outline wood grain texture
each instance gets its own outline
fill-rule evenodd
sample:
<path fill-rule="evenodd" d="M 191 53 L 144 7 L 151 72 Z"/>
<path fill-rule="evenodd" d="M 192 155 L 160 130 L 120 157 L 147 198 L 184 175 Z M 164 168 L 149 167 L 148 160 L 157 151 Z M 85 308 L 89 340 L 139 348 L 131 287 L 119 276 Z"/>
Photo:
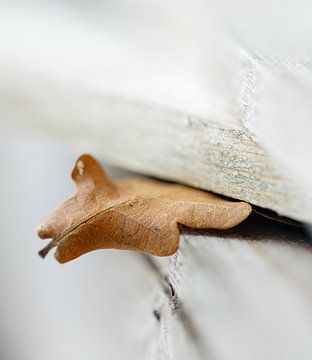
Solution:
<path fill-rule="evenodd" d="M 105 162 L 141 173 L 190 185 L 249 202 L 256 205 L 274 210 L 283 215 L 303 221 L 310 222 L 312 211 L 311 203 L 300 183 L 288 175 L 287 169 L 260 147 L 251 133 L 246 129 L 231 125 L 225 120 L 210 118 L 202 118 L 157 105 L 119 97 L 106 96 L 87 92 L 67 91 L 54 85 L 37 83 L 33 80 L 32 87 L 39 90 L 28 94 L 26 90 L 7 87 L 1 91 L 0 105 L 2 114 L 15 121 L 27 120 L 26 124 L 49 135 L 73 144 L 81 151 L 92 152 Z"/>
<path fill-rule="evenodd" d="M 163 341 L 162 354 L 172 354 L 161 358 L 168 359 L 186 359 L 189 354 L 181 355 L 181 334 L 176 328 L 176 321 L 187 335 L 187 342 L 197 350 L 194 359 L 216 359 L 220 360 L 251 359 L 285 359 L 290 360 L 312 358 L 312 311 L 311 307 L 312 295 L 311 277 L 312 251 L 304 232 L 254 216 L 244 224 L 226 233 L 212 231 L 184 233 L 179 253 L 169 259 L 149 259 L 166 284 L 165 291 L 167 298 L 166 306 L 160 310 L 160 317 L 164 327 L 168 329 L 168 341 Z"/>
<path fill-rule="evenodd" d="M 312 185 L 312 172 L 310 164 L 311 142 L 311 114 L 310 97 L 312 86 L 310 43 L 306 38 L 310 24 L 308 4 L 297 9 L 301 17 L 296 28 L 292 28 L 294 47 L 287 36 L 276 29 L 274 16 L 270 19 L 257 15 L 271 9 L 271 2 L 266 2 L 256 11 L 249 9 L 241 3 L 229 13 L 226 4 L 200 1 L 201 6 L 193 5 L 182 6 L 177 0 L 174 5 L 179 11 L 168 11 L 166 1 L 162 0 L 153 5 L 135 1 L 137 12 L 128 11 L 127 2 L 112 6 L 108 12 L 100 1 L 86 2 L 81 14 L 84 21 L 76 21 L 78 6 L 49 1 L 39 9 L 20 4 L 16 7 L 8 4 L 1 7 L 4 21 L 0 24 L 3 33 L 11 33 L 10 41 L 0 40 L 0 117 L 8 120 L 18 119 L 35 125 L 82 148 L 85 153 L 94 149 L 103 159 L 139 172 L 179 181 L 266 207 L 300 220 L 311 222 L 312 215 L 310 189 Z M 285 14 L 293 14 L 292 1 L 284 5 Z M 27 23 L 19 22 L 26 12 L 34 20 Z M 244 31 L 241 25 L 247 22 L 251 33 Z M 53 27 L 55 16 L 59 22 L 57 29 Z M 278 19 L 280 14 L 278 6 L 274 11 Z M 151 41 L 157 33 L 160 41 Z M 254 26 L 264 20 L 263 27 Z M 261 40 L 265 31 L 265 41 Z M 278 42 L 280 50 L 275 49 Z"/>
<path fill-rule="evenodd" d="M 76 354 L 68 350 L 68 343 L 82 351 L 81 359 L 92 350 L 96 349 L 94 358 L 117 360 L 131 359 L 150 360 L 224 360 L 277 360 L 311 360 L 311 347 L 312 301 L 311 276 L 312 254 L 304 232 L 263 220 L 251 221 L 243 227 L 226 233 L 214 232 L 183 232 L 179 254 L 169 258 L 157 259 L 129 252 L 105 251 L 61 267 L 50 261 L 45 265 L 34 255 L 40 244 L 35 239 L 33 228 L 40 217 L 64 197 L 64 189 L 68 180 L 68 168 L 74 159 L 66 157 L 65 150 L 57 152 L 54 147 L 48 153 L 34 140 L 30 141 L 31 151 L 25 151 L 25 146 L 19 147 L 19 137 L 14 141 L 8 139 L 6 148 L 2 145 L 2 165 L 8 170 L 3 174 L 1 191 L 3 204 L 12 204 L 3 208 L 3 251 L 1 255 L 2 273 L 4 289 L 2 316 L 9 321 L 2 321 L 3 336 L 11 346 L 19 350 L 20 358 L 34 358 L 34 350 L 38 360 L 45 351 L 50 359 L 61 358 L 66 354 Z M 46 198 L 51 197 L 47 204 L 32 200 Z M 77 339 L 82 339 L 83 347 L 78 347 Z M 20 179 L 27 185 L 26 195 Z M 21 189 L 26 197 L 21 203 Z M 51 333 L 56 343 L 51 347 Z M 65 189 L 69 195 L 72 190 L 70 186 Z M 55 325 L 54 332 L 51 324 L 53 320 Z M 16 218 L 21 220 L 16 227 Z M 29 157 L 33 162 L 29 167 Z M 41 331 L 48 328 L 51 332 Z"/>

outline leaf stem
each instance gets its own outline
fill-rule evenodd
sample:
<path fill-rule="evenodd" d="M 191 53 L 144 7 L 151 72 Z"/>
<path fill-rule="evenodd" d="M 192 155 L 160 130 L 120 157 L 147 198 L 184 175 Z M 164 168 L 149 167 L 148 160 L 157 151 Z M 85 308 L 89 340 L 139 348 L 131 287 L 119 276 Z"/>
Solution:
<path fill-rule="evenodd" d="M 45 247 L 38 252 L 39 256 L 43 258 L 47 257 L 46 256 L 53 247 L 57 246 L 58 239 L 57 241 L 57 239 L 53 239 L 55 240 L 50 241 Z"/>

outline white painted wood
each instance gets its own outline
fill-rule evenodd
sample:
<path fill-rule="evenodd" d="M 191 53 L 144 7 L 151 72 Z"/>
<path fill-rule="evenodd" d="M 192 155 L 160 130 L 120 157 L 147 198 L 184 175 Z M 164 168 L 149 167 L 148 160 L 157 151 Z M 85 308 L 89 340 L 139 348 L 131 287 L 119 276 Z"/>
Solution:
<path fill-rule="evenodd" d="M 150 2 L 125 0 L 118 2 L 111 0 L 73 3 L 45 1 L 40 2 L 11 0 L 0 3 L 0 120 L 6 119 L 44 130 L 48 135 L 60 138 L 84 151 L 97 153 L 103 160 L 132 170 L 166 179 L 174 180 L 251 202 L 305 222 L 312 222 L 312 176 L 310 163 L 311 143 L 311 115 L 310 96 L 312 87 L 311 66 L 311 42 L 309 38 L 311 24 L 308 15 L 311 9 L 308 3 L 297 5 L 295 11 L 291 1 L 283 2 L 283 14 L 267 0 L 260 3 L 256 10 L 243 0 L 238 1 L 232 9 L 225 1 L 212 2 L 172 1 L 159 0 Z M 275 25 L 275 21 L 283 25 L 282 33 Z M 288 18 L 296 19 L 294 27 Z"/>
<path fill-rule="evenodd" d="M 183 235 L 180 251 L 169 260 L 153 259 L 164 276 L 172 286 L 182 314 L 179 319 L 188 333 L 189 344 L 195 342 L 198 352 L 196 359 L 221 359 L 240 360 L 259 359 L 263 360 L 284 359 L 290 360 L 301 359 L 310 359 L 312 354 L 312 314 L 311 303 L 312 299 L 311 274 L 312 257 L 311 246 L 300 242 L 306 238 L 303 232 L 297 232 L 287 227 L 256 218 L 235 230 L 221 234 L 217 232 L 196 233 Z M 170 345 L 177 351 L 174 358 L 179 359 L 178 353 L 180 345 L 175 342 L 175 330 L 172 329 L 173 338 Z M 173 311 L 172 318 L 177 317 L 177 312 Z M 164 349 L 169 345 L 164 344 Z"/>
<path fill-rule="evenodd" d="M 104 250 L 88 254 L 64 266 L 59 265 L 51 255 L 44 261 L 36 255 L 43 242 L 36 238 L 35 227 L 43 216 L 74 191 L 69 173 L 76 154 L 66 152 L 66 148 L 32 135 L 29 139 L 24 133 L 0 133 L 0 158 L 3 171 L 0 181 L 2 238 L 0 258 L 2 293 L 0 311 L 1 320 L 0 331 L 3 341 L 0 351 L 1 359 L 32 360 L 46 359 L 50 360 L 85 359 L 91 355 L 93 360 L 109 359 L 170 360 L 246 360 L 254 359 L 269 360 L 303 360 L 311 358 L 312 291 L 311 280 L 312 252 L 304 233 L 256 217 L 238 228 L 223 233 L 211 232 L 182 233 L 180 252 L 170 258 L 149 257 L 129 252 Z"/>
<path fill-rule="evenodd" d="M 256 143 L 255 138 L 248 130 L 219 123 L 213 119 L 204 119 L 170 109 L 114 97 L 107 97 L 85 92 L 66 91 L 50 84 L 40 89 L 41 84 L 32 80 L 32 93 L 10 86 L 0 87 L 0 106 L 3 116 L 18 120 L 27 119 L 27 124 L 35 129 L 40 129 L 47 135 L 54 136 L 74 145 L 82 152 L 93 152 L 102 160 L 131 170 L 169 180 L 173 180 L 198 187 L 235 198 L 244 200 L 256 205 L 274 210 L 284 215 L 308 222 L 312 211 L 310 199 L 299 181 L 294 180 L 286 171 L 286 167 L 281 165 Z"/>

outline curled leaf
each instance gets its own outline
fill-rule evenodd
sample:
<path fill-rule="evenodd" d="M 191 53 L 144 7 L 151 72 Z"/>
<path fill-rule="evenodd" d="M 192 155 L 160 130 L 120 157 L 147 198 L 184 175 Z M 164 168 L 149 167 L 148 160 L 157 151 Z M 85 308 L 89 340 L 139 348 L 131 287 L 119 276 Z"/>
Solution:
<path fill-rule="evenodd" d="M 36 231 L 41 239 L 52 238 L 51 242 L 38 253 L 44 258 L 53 247 L 57 247 L 55 257 L 62 264 L 93 250 L 109 248 L 133 250 L 159 256 L 169 256 L 177 251 L 179 243 L 179 232 L 178 223 L 193 228 L 227 229 L 237 225 L 248 217 L 251 211 L 251 207 L 248 203 L 229 201 L 207 192 L 180 185 L 164 183 L 140 178 L 136 178 L 114 181 L 108 178 L 98 162 L 89 155 L 83 155 L 77 160 L 71 176 L 76 184 L 76 193 L 49 215 Z"/>

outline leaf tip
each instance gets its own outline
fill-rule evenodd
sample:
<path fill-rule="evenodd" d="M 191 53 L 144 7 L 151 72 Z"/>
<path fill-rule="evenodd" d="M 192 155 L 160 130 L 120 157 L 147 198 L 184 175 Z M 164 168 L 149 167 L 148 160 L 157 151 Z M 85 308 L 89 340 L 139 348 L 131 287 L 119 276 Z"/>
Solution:
<path fill-rule="evenodd" d="M 233 207 L 232 209 L 232 213 L 233 219 L 232 217 L 233 224 L 229 227 L 233 227 L 233 225 L 235 226 L 242 222 L 248 218 L 252 212 L 252 207 L 249 203 L 241 201 L 242 202 L 236 203 L 238 204 L 237 207 Z"/>
<path fill-rule="evenodd" d="M 251 214 L 253 210 L 252 205 L 246 202 L 245 205 L 245 210 L 246 218 Z"/>
<path fill-rule="evenodd" d="M 79 156 L 75 163 L 74 167 L 71 174 L 73 180 L 75 180 L 79 177 L 81 177 L 84 175 L 86 166 L 86 163 L 88 163 L 95 160 L 93 157 L 87 154 L 82 154 L 84 155 Z"/>
<path fill-rule="evenodd" d="M 37 234 L 41 239 L 45 239 L 47 236 L 47 232 L 45 227 L 44 224 L 41 224 L 37 226 L 35 230 Z"/>
<path fill-rule="evenodd" d="M 251 204 L 247 203 L 248 202 L 241 201 L 240 204 L 240 206 L 242 210 L 244 213 L 245 214 L 249 215 L 252 211 L 252 207 Z"/>

